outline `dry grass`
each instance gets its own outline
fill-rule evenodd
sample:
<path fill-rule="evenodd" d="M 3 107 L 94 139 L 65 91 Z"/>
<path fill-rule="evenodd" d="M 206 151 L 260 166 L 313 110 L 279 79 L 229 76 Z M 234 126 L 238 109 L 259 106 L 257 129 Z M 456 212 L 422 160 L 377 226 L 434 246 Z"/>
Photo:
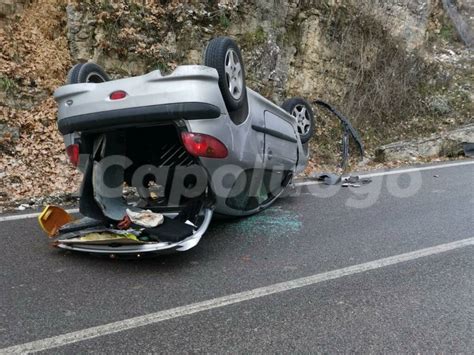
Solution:
<path fill-rule="evenodd" d="M 328 29 L 335 28 L 328 32 L 335 53 L 339 53 L 341 59 L 345 66 L 351 68 L 354 76 L 350 79 L 344 95 L 342 109 L 362 127 L 371 127 L 375 131 L 384 131 L 386 135 L 387 129 L 399 127 L 416 116 L 427 113 L 421 89 L 428 80 L 432 72 L 430 67 L 416 54 L 407 52 L 403 42 L 391 36 L 384 27 L 383 23 L 377 20 L 375 12 L 371 14 L 370 6 L 366 4 L 351 8 L 349 13 L 339 12 L 330 20 Z"/>

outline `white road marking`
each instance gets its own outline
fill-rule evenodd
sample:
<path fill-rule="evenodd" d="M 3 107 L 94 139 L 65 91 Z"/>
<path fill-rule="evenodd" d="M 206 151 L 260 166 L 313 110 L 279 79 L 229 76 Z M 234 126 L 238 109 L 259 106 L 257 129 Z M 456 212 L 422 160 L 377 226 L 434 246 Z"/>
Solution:
<path fill-rule="evenodd" d="M 420 167 L 395 170 L 385 171 L 386 172 L 370 173 L 361 175 L 361 176 L 366 177 L 373 177 L 389 175 L 409 173 L 413 171 L 422 171 L 439 169 L 470 165 L 474 165 L 474 160 L 468 160 L 470 161 L 465 161 L 453 163 L 444 164 L 429 166 Z"/>
<path fill-rule="evenodd" d="M 295 182 L 293 185 L 296 187 L 312 185 L 323 184 L 323 182 L 321 181 L 306 181 L 302 182 Z"/>
<path fill-rule="evenodd" d="M 474 237 L 439 245 L 373 261 L 327 272 L 271 285 L 208 300 L 132 318 L 89 328 L 6 348 L 0 350 L 0 354 L 17 353 L 27 353 L 43 351 L 95 338 L 154 324 L 168 320 L 247 301 L 300 288 L 317 284 L 326 281 L 402 263 L 425 257 L 443 253 L 457 249 L 474 245 Z"/>
<path fill-rule="evenodd" d="M 20 220 L 24 219 L 35 218 L 39 216 L 41 214 L 39 213 L 31 213 L 27 214 L 20 214 L 16 215 L 4 216 L 5 217 L 0 216 L 0 222 L 7 221 Z M 80 210 L 76 208 L 74 209 L 70 209 L 66 210 L 66 212 L 71 213 L 78 213 L 79 211 Z"/>
<path fill-rule="evenodd" d="M 464 161 L 452 163 L 434 165 L 432 166 L 416 167 L 404 169 L 392 170 L 371 173 L 353 174 L 359 176 L 362 178 L 376 177 L 390 175 L 409 173 L 411 172 L 418 171 L 433 170 L 438 169 L 449 168 L 468 165 L 474 165 L 473 159 L 468 161 Z M 323 182 L 317 181 L 306 181 L 302 182 L 293 184 L 297 187 L 300 186 L 305 186 L 319 184 Z"/>

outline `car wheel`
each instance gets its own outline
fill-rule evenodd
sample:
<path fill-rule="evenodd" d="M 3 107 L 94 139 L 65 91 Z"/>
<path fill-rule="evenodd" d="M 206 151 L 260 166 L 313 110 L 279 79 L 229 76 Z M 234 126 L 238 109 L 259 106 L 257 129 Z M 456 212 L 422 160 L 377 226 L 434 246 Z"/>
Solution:
<path fill-rule="evenodd" d="M 300 136 L 302 143 L 307 143 L 313 135 L 315 127 L 314 114 L 310 104 L 305 100 L 301 98 L 292 98 L 287 100 L 282 104 L 282 108 L 293 116 L 297 119 L 297 129 Z"/>
<path fill-rule="evenodd" d="M 66 82 L 67 84 L 88 83 L 99 83 L 109 81 L 110 79 L 103 69 L 98 65 L 94 63 L 80 63 L 73 66 L 70 70 L 67 76 Z"/>
<path fill-rule="evenodd" d="M 246 91 L 245 74 L 244 66 L 240 50 L 235 41 L 228 37 L 218 37 L 211 40 L 205 49 L 203 57 L 205 65 L 216 69 L 219 75 L 219 86 L 228 111 L 235 111 L 241 109 L 246 103 L 246 99 L 247 95 Z"/>

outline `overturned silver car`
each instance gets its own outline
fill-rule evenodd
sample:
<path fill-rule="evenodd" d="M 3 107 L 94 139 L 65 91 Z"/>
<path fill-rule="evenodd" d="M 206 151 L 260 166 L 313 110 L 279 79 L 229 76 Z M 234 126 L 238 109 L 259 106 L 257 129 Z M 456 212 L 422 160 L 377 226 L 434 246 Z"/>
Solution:
<path fill-rule="evenodd" d="M 227 37 L 219 37 L 210 41 L 203 54 L 204 65 L 179 66 L 171 74 L 164 76 L 158 70 L 142 76 L 113 80 L 96 64 L 87 63 L 75 65 L 69 73 L 67 85 L 58 88 L 54 95 L 59 107 L 58 128 L 63 135 L 69 159 L 84 173 L 80 198 L 80 211 L 84 218 L 60 225 L 54 232 L 54 244 L 60 248 L 102 254 L 135 254 L 184 251 L 194 247 L 205 233 L 214 215 L 236 217 L 254 214 L 271 205 L 291 182 L 294 176 L 305 168 L 308 157 L 308 142 L 314 131 L 314 119 L 310 104 L 300 98 L 289 99 L 279 107 L 246 86 L 244 66 L 239 48 L 233 40 Z M 154 227 L 145 227 L 130 220 L 130 216 L 144 211 L 152 215 L 163 215 L 162 223 Z M 99 233 L 120 236 L 115 238 L 91 238 Z"/>

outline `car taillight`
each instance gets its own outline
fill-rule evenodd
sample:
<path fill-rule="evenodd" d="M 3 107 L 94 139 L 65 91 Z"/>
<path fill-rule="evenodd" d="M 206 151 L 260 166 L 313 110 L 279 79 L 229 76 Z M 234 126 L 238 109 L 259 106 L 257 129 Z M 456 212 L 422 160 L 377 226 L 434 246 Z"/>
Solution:
<path fill-rule="evenodd" d="M 120 90 L 118 91 L 112 92 L 110 95 L 110 100 L 117 100 L 124 99 L 127 95 L 128 94 L 124 91 Z"/>
<path fill-rule="evenodd" d="M 185 147 L 188 152 L 192 155 L 196 157 L 219 158 L 226 158 L 228 155 L 228 151 L 225 145 L 220 141 L 218 139 L 208 135 L 196 133 L 182 132 L 181 136 Z"/>
<path fill-rule="evenodd" d="M 66 152 L 67 154 L 70 162 L 73 166 L 77 167 L 79 163 L 79 145 L 77 144 L 72 144 L 68 146 L 67 145 Z"/>

